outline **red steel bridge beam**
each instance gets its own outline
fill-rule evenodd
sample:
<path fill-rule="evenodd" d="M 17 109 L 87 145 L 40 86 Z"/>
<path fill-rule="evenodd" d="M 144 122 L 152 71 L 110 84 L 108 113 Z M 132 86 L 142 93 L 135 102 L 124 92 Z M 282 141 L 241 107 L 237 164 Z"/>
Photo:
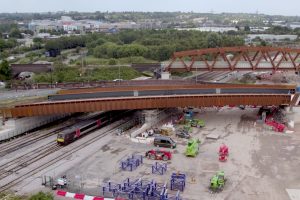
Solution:
<path fill-rule="evenodd" d="M 293 71 L 299 71 L 300 67 L 300 59 L 298 59 L 300 53 L 300 49 L 283 48 L 271 47 L 250 47 L 245 46 L 241 47 L 234 47 L 214 48 L 194 50 L 185 51 L 179 52 L 175 52 L 172 57 L 169 63 L 164 68 L 165 71 L 236 71 L 234 70 L 243 71 L 284 71 L 288 70 Z"/>

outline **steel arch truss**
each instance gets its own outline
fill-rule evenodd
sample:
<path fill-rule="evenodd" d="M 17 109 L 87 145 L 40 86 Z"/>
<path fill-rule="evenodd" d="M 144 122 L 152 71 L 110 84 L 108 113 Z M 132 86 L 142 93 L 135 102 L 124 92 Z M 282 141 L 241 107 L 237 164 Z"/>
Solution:
<path fill-rule="evenodd" d="M 170 62 L 163 65 L 165 71 L 235 71 L 286 71 L 288 70 L 299 71 L 300 67 L 300 49 L 283 48 L 269 47 L 248 47 L 235 47 L 213 48 L 196 50 L 177 52 L 174 53 L 172 58 Z"/>

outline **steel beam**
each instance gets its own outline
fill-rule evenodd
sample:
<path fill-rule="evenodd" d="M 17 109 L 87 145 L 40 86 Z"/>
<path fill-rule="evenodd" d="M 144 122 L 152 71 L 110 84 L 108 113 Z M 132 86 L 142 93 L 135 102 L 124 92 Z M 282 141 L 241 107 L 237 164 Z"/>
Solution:
<path fill-rule="evenodd" d="M 294 71 L 299 69 L 300 63 L 297 59 L 300 53 L 300 49 L 283 48 L 269 47 L 248 47 L 244 46 L 242 47 L 234 47 L 214 48 L 195 50 L 176 52 L 173 55 L 172 60 L 169 65 L 165 69 L 165 71 L 189 71 L 197 69 L 197 71 L 220 71 L 247 70 L 245 71 L 254 70 L 266 71 L 283 70 L 292 70 Z M 196 64 L 193 59 L 192 64 L 188 65 L 184 58 L 188 57 L 193 58 L 197 56 L 200 56 L 202 59 L 202 67 L 195 66 Z M 212 64 L 210 65 L 205 57 L 205 56 L 209 55 L 218 55 L 212 58 Z M 233 60 L 229 60 L 226 56 L 229 54 L 233 54 L 235 55 Z M 222 61 L 224 66 L 216 66 L 216 61 Z M 178 65 L 176 62 L 177 58 L 182 63 L 182 67 L 173 65 Z M 264 66 L 262 62 L 269 62 L 270 66 L 268 67 Z M 276 61 L 279 55 L 283 55 L 279 61 Z M 247 63 L 250 67 L 240 67 Z M 272 58 L 269 53 L 273 53 L 274 57 Z M 286 62 L 291 64 L 291 66 L 287 66 Z M 292 54 L 296 55 L 294 58 L 290 55 Z"/>
<path fill-rule="evenodd" d="M 250 105 L 265 106 L 272 105 L 276 106 L 281 105 L 289 105 L 291 101 L 291 95 L 282 95 L 278 94 L 274 95 L 256 94 L 249 95 L 245 94 L 236 94 L 228 95 L 217 94 L 213 95 L 187 95 L 165 96 L 135 97 L 111 98 L 90 99 L 82 100 L 57 101 L 55 102 L 46 102 L 30 104 L 17 106 L 13 108 L 1 110 L 4 118 L 15 117 L 24 117 L 70 113 L 81 112 L 90 112 L 112 110 L 137 109 L 153 109 L 173 107 L 185 107 L 189 106 L 198 107 L 227 106 L 225 105 Z"/>

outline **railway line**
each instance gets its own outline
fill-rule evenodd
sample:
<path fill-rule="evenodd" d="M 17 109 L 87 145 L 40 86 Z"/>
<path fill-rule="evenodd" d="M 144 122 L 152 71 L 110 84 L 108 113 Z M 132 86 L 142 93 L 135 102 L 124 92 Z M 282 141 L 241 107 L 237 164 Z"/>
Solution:
<path fill-rule="evenodd" d="M 39 160 L 45 157 L 62 148 L 63 147 L 59 146 L 53 141 L 54 142 L 50 142 L 44 146 L 40 147 L 29 152 L 24 155 L 22 155 L 2 165 L 0 165 L 0 180 L 7 177 L 12 174 L 16 173 L 25 167 L 30 165 Z"/>
<path fill-rule="evenodd" d="M 123 122 L 118 121 L 111 124 L 111 127 L 104 127 L 102 130 L 101 134 L 98 134 L 93 137 L 86 142 L 85 143 L 73 145 L 73 147 L 70 147 L 70 150 L 66 152 L 63 152 L 59 155 L 54 158 L 50 159 L 46 161 L 42 164 L 21 175 L 5 183 L 0 186 L 0 192 L 3 192 L 20 183 L 26 179 L 40 172 L 50 166 L 58 162 L 59 161 L 68 157 L 74 153 L 82 149 L 95 142 L 109 134 L 113 133 L 127 121 L 123 121 Z M 16 169 L 19 171 L 25 167 L 45 157 L 50 154 L 51 153 L 45 153 L 46 154 L 41 154 L 37 159 L 33 158 L 31 158 L 26 162 L 23 158 L 19 158 L 22 160 L 17 160 L 12 163 L 8 164 L 8 166 L 13 166 L 10 168 Z M 48 150 L 44 149 L 44 153 L 45 152 L 49 151 L 49 149 L 53 151 L 52 153 L 60 149 L 67 148 L 65 147 L 55 146 L 50 144 L 49 145 Z M 0 177 L 1 177 L 0 181 L 7 177 L 10 175 L 0 173 Z M 19 162 L 21 162 L 21 165 L 14 166 Z M 73 142 L 78 144 L 78 141 Z M 0 169 L 2 169 L 1 165 Z"/>
<path fill-rule="evenodd" d="M 82 116 L 78 118 L 73 117 L 67 121 L 63 120 L 59 125 L 49 130 L 50 129 L 41 131 L 43 132 L 37 131 L 33 132 L 29 134 L 21 136 L 14 140 L 4 143 L 0 144 L 0 157 L 2 157 L 8 154 L 25 147 L 38 142 L 42 141 L 42 140 L 52 136 L 67 128 L 72 126 L 77 123 L 83 121 L 93 118 L 100 114 L 100 111 L 99 113 L 89 114 L 91 115 Z"/>
<path fill-rule="evenodd" d="M 73 124 L 69 124 L 69 125 L 59 128 L 53 130 L 49 132 L 50 131 L 45 131 L 44 133 L 37 135 L 33 136 L 35 135 L 29 134 L 32 136 L 28 137 L 20 137 L 23 139 L 13 143 L 6 143 L 8 144 L 4 146 L 0 146 L 1 150 L 0 151 L 0 157 L 3 157 L 8 154 L 13 152 L 30 145 L 36 143 L 40 141 L 56 134 L 62 130 L 72 125 Z"/>
<path fill-rule="evenodd" d="M 228 74 L 230 74 L 230 72 L 224 72 L 220 71 L 222 72 L 205 72 L 197 76 L 197 82 L 200 81 L 198 82 L 204 81 L 208 82 L 223 76 L 223 77 L 227 75 Z M 193 80 L 196 80 L 196 77 L 193 77 Z"/>

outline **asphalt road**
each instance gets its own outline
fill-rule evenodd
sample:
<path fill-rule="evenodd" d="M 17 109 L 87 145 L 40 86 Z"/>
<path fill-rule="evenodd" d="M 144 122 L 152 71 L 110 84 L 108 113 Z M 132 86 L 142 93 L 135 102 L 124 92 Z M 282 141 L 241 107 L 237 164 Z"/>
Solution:
<path fill-rule="evenodd" d="M 64 100 L 77 99 L 84 99 L 99 98 L 118 97 L 122 97 L 145 96 L 151 96 L 174 95 L 180 95 L 203 94 L 288 94 L 290 90 L 286 89 L 272 89 L 254 88 L 250 88 L 248 89 L 218 89 L 220 90 L 212 89 L 191 89 L 163 90 L 159 90 L 137 91 L 130 91 L 108 92 L 104 92 L 90 93 L 78 94 L 56 95 L 49 96 L 48 99 L 54 101 Z"/>

